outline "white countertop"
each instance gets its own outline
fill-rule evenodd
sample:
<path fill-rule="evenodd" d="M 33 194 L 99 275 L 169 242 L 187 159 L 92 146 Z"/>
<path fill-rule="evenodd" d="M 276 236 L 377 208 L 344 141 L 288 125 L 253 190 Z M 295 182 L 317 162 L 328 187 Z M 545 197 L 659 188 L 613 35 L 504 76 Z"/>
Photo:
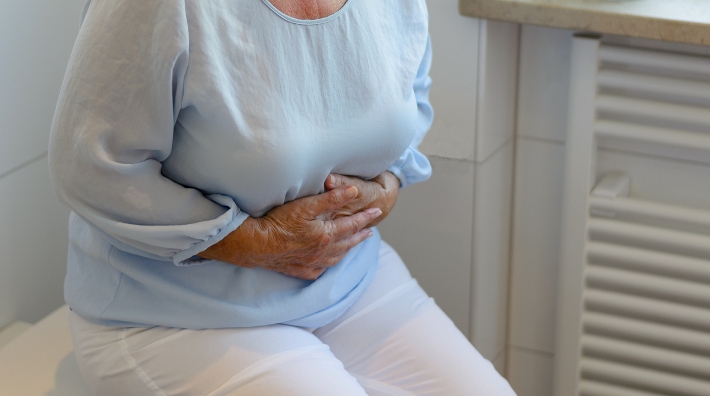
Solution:
<path fill-rule="evenodd" d="M 692 44 L 710 45 L 710 0 L 460 0 L 460 10 L 463 15 L 481 18 L 593 32 Z"/>

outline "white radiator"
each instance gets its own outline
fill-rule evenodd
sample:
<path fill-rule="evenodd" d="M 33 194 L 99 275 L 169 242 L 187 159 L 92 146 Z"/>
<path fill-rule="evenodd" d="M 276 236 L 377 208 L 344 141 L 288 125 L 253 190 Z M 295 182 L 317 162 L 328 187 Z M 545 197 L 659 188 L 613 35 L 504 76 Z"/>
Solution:
<path fill-rule="evenodd" d="M 710 396 L 710 211 L 655 202 L 629 197 L 629 185 L 635 183 L 621 170 L 597 177 L 595 161 L 598 148 L 603 148 L 710 164 L 710 59 L 704 57 L 607 45 L 592 37 L 576 37 L 573 46 L 563 216 L 555 364 L 555 396 Z"/>

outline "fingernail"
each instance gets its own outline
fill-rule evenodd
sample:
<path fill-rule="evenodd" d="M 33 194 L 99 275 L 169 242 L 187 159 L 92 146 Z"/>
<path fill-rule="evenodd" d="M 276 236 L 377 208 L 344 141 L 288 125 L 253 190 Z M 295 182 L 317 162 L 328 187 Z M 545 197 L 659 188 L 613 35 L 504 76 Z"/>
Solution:
<path fill-rule="evenodd" d="M 335 177 L 333 175 L 329 175 L 328 178 L 329 183 L 332 185 L 336 184 L 335 183 Z"/>
<path fill-rule="evenodd" d="M 358 193 L 358 189 L 354 186 L 350 186 L 346 188 L 345 193 L 348 198 L 352 198 L 356 197 Z"/>
<path fill-rule="evenodd" d="M 367 237 L 365 238 L 368 238 L 372 236 L 373 235 L 373 231 L 370 229 L 368 229 Z"/>
<path fill-rule="evenodd" d="M 367 213 L 376 217 L 378 217 L 383 213 L 381 209 L 377 208 L 371 208 L 367 210 Z"/>

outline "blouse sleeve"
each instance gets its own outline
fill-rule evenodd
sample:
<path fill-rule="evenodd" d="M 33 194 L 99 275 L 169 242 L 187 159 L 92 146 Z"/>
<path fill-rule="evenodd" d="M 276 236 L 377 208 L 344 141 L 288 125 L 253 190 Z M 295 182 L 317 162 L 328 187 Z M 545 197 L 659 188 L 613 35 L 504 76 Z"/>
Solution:
<path fill-rule="evenodd" d="M 179 185 L 161 174 L 161 164 L 171 153 L 174 126 L 181 106 L 183 82 L 189 59 L 188 32 L 184 0 L 92 0 L 88 7 L 73 51 L 57 105 L 50 138 L 49 158 L 52 183 L 59 199 L 90 224 L 119 249 L 147 257 L 186 265 L 205 261 L 194 255 L 216 243 L 240 225 L 247 217 L 229 196 L 217 195 L 206 196 L 195 189 Z"/>
<path fill-rule="evenodd" d="M 432 169 L 427 157 L 417 150 L 419 145 L 432 124 L 433 118 L 433 110 L 428 98 L 431 81 L 429 74 L 432 59 L 431 44 L 430 38 L 428 38 L 423 58 L 421 63 L 418 69 L 413 88 L 417 103 L 418 109 L 418 113 L 417 128 L 412 142 L 402 155 L 395 162 L 388 170 L 397 176 L 400 180 L 402 188 L 412 184 L 427 180 L 431 175 Z"/>

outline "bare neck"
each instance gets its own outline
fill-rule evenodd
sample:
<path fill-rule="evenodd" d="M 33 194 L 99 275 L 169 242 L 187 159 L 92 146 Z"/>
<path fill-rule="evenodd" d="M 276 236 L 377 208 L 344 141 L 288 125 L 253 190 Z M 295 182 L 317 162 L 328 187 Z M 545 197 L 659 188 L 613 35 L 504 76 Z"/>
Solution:
<path fill-rule="evenodd" d="M 347 0 L 270 0 L 270 3 L 280 11 L 289 16 L 299 19 L 307 19 L 311 20 L 324 18 L 338 11 L 345 4 Z"/>

